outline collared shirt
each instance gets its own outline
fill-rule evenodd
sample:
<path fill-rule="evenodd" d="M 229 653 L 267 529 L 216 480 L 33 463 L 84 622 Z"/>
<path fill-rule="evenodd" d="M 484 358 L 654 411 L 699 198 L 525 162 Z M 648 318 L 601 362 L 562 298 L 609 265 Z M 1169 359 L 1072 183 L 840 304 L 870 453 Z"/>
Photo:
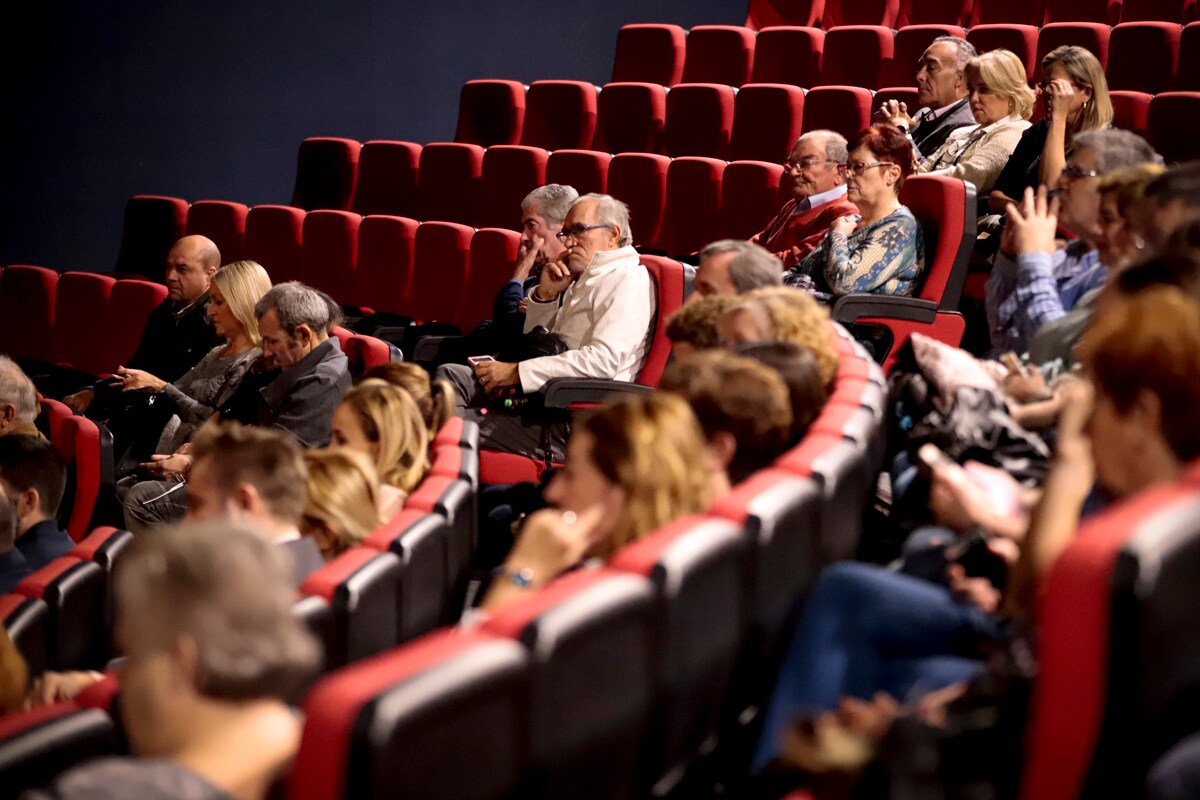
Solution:
<path fill-rule="evenodd" d="M 331 420 L 334 411 L 340 403 L 341 397 L 351 384 L 348 362 L 336 337 L 329 337 L 298 362 L 285 370 L 273 381 L 259 391 L 258 424 L 264 427 L 272 427 L 291 433 L 303 447 L 325 447 L 331 439 Z"/>
<path fill-rule="evenodd" d="M 934 110 L 932 110 L 927 107 L 920 109 L 916 117 L 917 122 L 914 124 L 914 128 L 918 126 L 935 122 L 961 104 L 967 102 L 966 97 L 955 101 L 950 104 Z"/>
<path fill-rule="evenodd" d="M 813 195 L 797 203 L 793 212 L 793 216 L 797 215 L 826 204 L 846 195 L 847 191 L 847 186 L 843 183 L 830 190 Z"/>

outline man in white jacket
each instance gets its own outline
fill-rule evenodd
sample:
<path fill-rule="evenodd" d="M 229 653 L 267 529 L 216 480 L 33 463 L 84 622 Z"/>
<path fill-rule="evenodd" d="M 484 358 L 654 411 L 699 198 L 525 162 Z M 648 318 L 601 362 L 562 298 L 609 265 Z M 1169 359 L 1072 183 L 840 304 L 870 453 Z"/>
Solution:
<path fill-rule="evenodd" d="M 513 363 L 494 361 L 474 365 L 474 374 L 464 366 L 444 366 L 439 374 L 454 382 L 464 416 L 479 421 L 483 448 L 562 460 L 565 443 L 565 425 L 543 425 L 542 420 L 495 411 L 482 415 L 476 410 L 500 394 L 517 386 L 528 395 L 540 391 L 549 380 L 560 377 L 588 377 L 634 381 L 647 352 L 656 305 L 653 283 L 632 245 L 627 205 L 607 195 L 589 194 L 579 198 L 570 209 L 558 237 L 566 247 L 560 261 L 544 265 L 539 284 L 529 293 L 525 333 L 541 326 L 563 338 L 568 348 L 565 353 Z"/>

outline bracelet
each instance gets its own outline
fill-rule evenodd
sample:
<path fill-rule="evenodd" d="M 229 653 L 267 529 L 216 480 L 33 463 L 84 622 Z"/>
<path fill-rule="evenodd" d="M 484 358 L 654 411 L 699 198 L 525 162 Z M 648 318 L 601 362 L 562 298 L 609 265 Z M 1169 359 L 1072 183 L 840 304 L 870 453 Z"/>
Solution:
<path fill-rule="evenodd" d="M 503 571 L 504 577 L 508 579 L 511 584 L 521 589 L 527 589 L 532 587 L 534 575 L 532 569 L 527 567 L 516 570 L 510 570 L 506 568 Z"/>

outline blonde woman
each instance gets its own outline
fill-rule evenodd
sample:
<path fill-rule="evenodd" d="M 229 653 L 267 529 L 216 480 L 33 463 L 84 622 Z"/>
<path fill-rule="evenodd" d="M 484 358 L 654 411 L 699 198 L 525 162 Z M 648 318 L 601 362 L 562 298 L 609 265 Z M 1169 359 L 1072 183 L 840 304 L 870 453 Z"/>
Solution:
<path fill-rule="evenodd" d="M 751 291 L 741 296 L 740 302 L 722 317 L 719 324 L 722 345 L 729 349 L 744 343 L 771 342 L 787 342 L 807 348 L 814 356 L 825 389 L 831 388 L 840 360 L 832 339 L 834 334 L 829 322 L 829 312 L 808 293 L 797 289 L 785 287 L 771 287 Z"/>
<path fill-rule="evenodd" d="M 678 517 L 704 511 L 713 499 L 705 440 L 697 419 L 685 401 L 675 395 L 661 393 L 624 399 L 597 410 L 576 426 L 567 446 L 566 466 L 548 485 L 545 498 L 554 507 L 534 513 L 527 519 L 512 550 L 484 598 L 483 608 L 494 608 L 552 580 L 589 559 L 607 559 L 621 547 L 643 537 Z"/>
<path fill-rule="evenodd" d="M 1010 51 L 1000 49 L 969 59 L 964 71 L 970 107 L 976 124 L 955 129 L 938 149 L 920 163 L 918 171 L 924 174 L 939 174 L 971 182 L 981 197 L 989 192 L 1018 144 L 1024 131 L 1030 127 L 1028 120 L 1032 112 L 1035 95 L 1026 83 L 1023 61 Z"/>
<path fill-rule="evenodd" d="M 407 391 L 416 403 L 421 412 L 431 443 L 444 424 L 455 415 L 455 395 L 453 387 L 444 379 L 431 379 L 429 372 L 419 365 L 409 362 L 381 364 L 364 373 L 363 379 L 379 379 Z"/>
<path fill-rule="evenodd" d="M 304 454 L 307 471 L 307 500 L 300 526 L 302 534 L 313 537 L 326 561 L 358 545 L 374 530 L 383 524 L 377 509 L 379 479 L 371 462 L 364 454 L 345 448 L 331 448 L 324 450 L 308 450 Z"/>
<path fill-rule="evenodd" d="M 345 394 L 332 419 L 332 441 L 334 445 L 343 446 L 367 456 L 375 466 L 380 482 L 377 509 L 385 520 L 399 512 L 407 495 L 416 488 L 429 470 L 429 434 L 421 412 L 413 398 L 403 389 L 378 379 L 366 379 Z"/>

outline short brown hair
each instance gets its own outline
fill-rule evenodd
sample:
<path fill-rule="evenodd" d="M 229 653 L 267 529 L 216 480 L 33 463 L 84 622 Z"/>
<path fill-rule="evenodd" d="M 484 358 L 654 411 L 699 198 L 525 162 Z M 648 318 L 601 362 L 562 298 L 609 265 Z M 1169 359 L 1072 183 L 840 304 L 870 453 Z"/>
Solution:
<path fill-rule="evenodd" d="M 699 349 L 712 349 L 720 346 L 720 337 L 718 324 L 723 315 L 739 303 L 737 297 L 717 296 L 710 296 L 696 300 L 681 307 L 667 319 L 666 335 L 673 344 L 684 343 L 690 344 Z"/>
<path fill-rule="evenodd" d="M 253 485 L 276 519 L 294 524 L 301 520 L 306 502 L 306 473 L 301 449 L 294 439 L 284 433 L 270 429 L 250 427 L 231 422 L 206 424 L 197 433 L 191 444 L 194 463 L 206 458 L 211 460 L 212 479 L 224 497 L 231 495 L 240 484 Z"/>

